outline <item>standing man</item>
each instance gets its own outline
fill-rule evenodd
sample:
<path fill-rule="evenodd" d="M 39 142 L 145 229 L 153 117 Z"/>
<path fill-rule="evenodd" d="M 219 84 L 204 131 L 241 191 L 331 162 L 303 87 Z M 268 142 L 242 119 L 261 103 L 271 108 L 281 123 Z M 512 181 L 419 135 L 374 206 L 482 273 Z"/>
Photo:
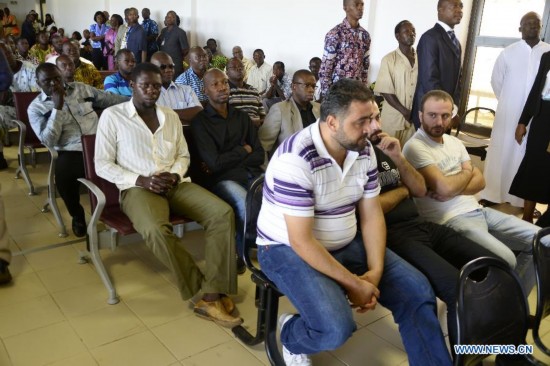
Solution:
<path fill-rule="evenodd" d="M 412 123 L 411 112 L 418 75 L 418 64 L 416 54 L 413 47 L 415 41 L 416 35 L 414 26 L 408 20 L 403 20 L 396 25 L 394 34 L 398 42 L 398 48 L 383 57 L 375 87 L 374 92 L 382 95 L 386 102 L 382 111 L 382 130 L 391 136 L 397 138 L 402 146 L 416 132 Z"/>
<path fill-rule="evenodd" d="M 360 313 L 374 309 L 378 302 L 392 311 L 394 319 L 398 324 L 410 365 L 452 365 L 436 315 L 435 297 L 428 281 L 422 274 L 386 247 L 386 229 L 378 195 L 380 191 L 375 153 L 368 139 L 368 124 L 380 115 L 372 93 L 367 86 L 356 80 L 343 79 L 334 84 L 323 101 L 320 120 L 294 135 L 278 148 L 267 169 L 263 193 L 263 202 L 258 221 L 258 257 L 262 270 L 292 302 L 299 314 L 283 314 L 280 318 L 283 356 L 287 365 L 311 365 L 308 355 L 341 347 L 357 328 L 352 313 L 355 307 Z"/>
<path fill-rule="evenodd" d="M 82 150 L 81 135 L 86 134 L 95 134 L 97 127 L 98 117 L 93 108 L 104 109 L 108 107 L 128 100 L 127 97 L 106 93 L 91 86 L 79 82 L 65 83 L 59 70 L 56 65 L 49 63 L 42 63 L 36 70 L 37 85 L 41 87 L 42 91 L 30 105 L 28 109 L 29 121 L 36 135 L 43 144 L 54 148 L 58 153 L 58 157 L 55 167 L 55 182 L 59 192 L 72 218 L 72 229 L 76 237 L 82 237 L 86 235 L 85 211 L 80 204 L 80 182 L 76 179 L 85 177 Z"/>
<path fill-rule="evenodd" d="M 314 100 L 318 102 L 322 101 L 321 100 L 321 94 L 319 74 L 320 69 L 322 60 L 318 57 L 313 57 L 309 62 L 309 70 L 311 71 L 314 76 L 316 80 L 316 87 L 314 96 Z"/>
<path fill-rule="evenodd" d="M 539 66 L 542 54 L 550 50 L 550 44 L 540 41 L 541 19 L 537 13 L 529 12 L 521 18 L 519 30 L 522 36 L 522 40 L 512 44 L 504 49 L 496 60 L 491 79 L 491 84 L 498 103 L 485 163 L 484 174 L 486 182 L 486 187 L 480 194 L 480 198 L 493 203 L 508 202 L 514 206 L 523 207 L 524 200 L 509 193 L 509 189 L 525 153 L 526 139 L 519 146 L 515 140 L 515 133 L 518 121 L 536 76 Z"/>
<path fill-rule="evenodd" d="M 149 61 L 153 53 L 158 52 L 158 45 L 156 41 L 159 34 L 159 31 L 157 23 L 154 20 L 150 19 L 150 10 L 147 8 L 142 8 L 142 14 L 143 20 L 141 24 L 145 32 L 147 40 L 147 57 L 146 61 Z"/>
<path fill-rule="evenodd" d="M 367 79 L 370 62 L 370 58 L 369 54 L 371 39 L 369 34 L 364 28 L 360 26 L 359 21 L 363 15 L 364 4 L 363 0 L 343 0 L 343 6 L 346 16 L 343 22 L 335 27 L 326 34 L 325 40 L 324 51 L 320 72 L 319 72 L 321 84 L 321 96 L 324 96 L 328 91 L 331 85 L 340 79 L 345 78 L 357 79 L 367 85 Z"/>
<path fill-rule="evenodd" d="M 195 145 L 199 147 L 198 152 L 205 169 L 212 192 L 229 204 L 235 212 L 236 237 L 238 260 L 238 273 L 244 273 L 246 267 L 243 261 L 243 240 L 242 236 L 245 217 L 245 201 L 248 188 L 250 183 L 264 172 L 260 167 L 264 160 L 264 153 L 258 138 L 256 129 L 247 114 L 236 109 L 228 104 L 229 94 L 229 86 L 227 77 L 220 69 L 210 69 L 204 76 L 205 89 L 208 99 L 205 109 L 196 115 L 191 125 Z"/>
<path fill-rule="evenodd" d="M 200 102 L 203 104 L 207 103 L 208 98 L 204 92 L 203 78 L 208 66 L 208 58 L 203 48 L 197 46 L 190 49 L 189 57 L 190 67 L 175 80 L 175 84 L 181 84 L 190 86 L 196 94 Z"/>
<path fill-rule="evenodd" d="M 253 59 L 255 64 L 250 70 L 248 78 L 248 83 L 257 90 L 260 94 L 264 94 L 265 90 L 270 87 L 269 81 L 272 74 L 272 66 L 264 61 L 265 59 L 265 55 L 262 49 L 256 49 L 253 53 Z"/>
<path fill-rule="evenodd" d="M 189 122 L 203 109 L 199 100 L 196 94 L 190 86 L 181 84 L 175 84 L 173 80 L 175 66 L 170 55 L 162 51 L 157 51 L 151 58 L 151 63 L 157 66 L 161 71 L 162 86 L 157 104 L 161 106 L 169 107 L 178 114 L 180 120 Z"/>
<path fill-rule="evenodd" d="M 227 294 L 237 292 L 237 283 L 235 267 L 234 216 L 230 207 L 214 195 L 185 178 L 189 165 L 189 154 L 179 118 L 171 109 L 156 105 L 162 85 L 160 69 L 149 63 L 143 63 L 135 67 L 132 77 L 133 98 L 128 102 L 103 111 L 97 132 L 95 159 L 97 175 L 117 185 L 121 193 L 120 199 L 122 211 L 128 216 L 136 230 L 145 238 L 146 244 L 157 258 L 174 274 L 182 299 L 186 301 L 202 291 L 202 299 L 195 304 L 194 312 L 197 316 L 205 318 L 227 327 L 233 327 L 242 323 L 242 318 L 230 315 L 236 307 Z M 205 228 L 205 251 L 206 267 L 204 271 L 199 268 L 191 255 L 179 242 L 179 238 L 173 233 L 169 218 L 170 211 L 193 219 Z"/>
<path fill-rule="evenodd" d="M 230 90 L 229 99 L 229 105 L 248 114 L 253 123 L 257 128 L 262 125 L 266 114 L 263 106 L 261 97 L 258 91 L 244 81 L 245 68 L 241 60 L 235 57 L 229 60 L 227 66 L 227 73 Z"/>
<path fill-rule="evenodd" d="M 434 27 L 425 32 L 421 37 L 418 46 L 418 78 L 413 105 L 412 114 L 413 121 L 416 128 L 420 128 L 419 111 L 420 103 L 424 95 L 431 90 L 443 90 L 451 95 L 457 105 L 460 97 L 461 55 L 462 48 L 453 29 L 461 21 L 463 14 L 463 4 L 461 0 L 439 0 L 437 4 L 438 20 Z"/>
<path fill-rule="evenodd" d="M 177 25 L 177 15 L 175 11 L 168 11 L 165 17 L 165 28 L 163 28 L 157 40 L 160 50 L 168 53 L 171 57 L 175 65 L 175 69 L 174 76 L 177 77 L 183 72 L 183 60 L 189 51 L 189 46 L 186 32 Z"/>
<path fill-rule="evenodd" d="M 312 73 L 307 70 L 303 69 L 295 72 L 293 76 L 291 87 L 292 91 L 291 97 L 286 100 L 272 106 L 267 116 L 265 122 L 259 130 L 259 135 L 261 143 L 269 158 L 270 158 L 281 143 L 290 136 L 314 123 L 320 117 L 320 104 L 313 101 L 315 86 L 315 79 Z"/>
<path fill-rule="evenodd" d="M 129 49 L 134 55 L 136 64 L 146 61 L 147 55 L 147 37 L 145 32 L 142 26 L 138 23 L 139 15 L 138 10 L 133 7 L 129 9 L 127 17 L 128 26 L 125 34 L 122 40 L 121 49 Z"/>

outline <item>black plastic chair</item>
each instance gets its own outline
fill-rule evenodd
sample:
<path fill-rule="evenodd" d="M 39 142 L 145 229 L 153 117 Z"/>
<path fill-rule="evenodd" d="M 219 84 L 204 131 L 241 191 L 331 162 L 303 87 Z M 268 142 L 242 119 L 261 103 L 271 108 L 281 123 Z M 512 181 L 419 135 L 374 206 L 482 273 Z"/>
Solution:
<path fill-rule="evenodd" d="M 264 180 L 263 176 L 256 179 L 252 184 L 248 191 L 246 198 L 246 204 L 244 234 L 244 252 L 243 259 L 249 269 L 252 273 L 251 278 L 256 285 L 256 305 L 258 309 L 256 335 L 251 335 L 243 326 L 238 326 L 232 329 L 236 337 L 244 343 L 251 346 L 264 342 L 267 354 L 271 364 L 278 366 L 284 366 L 285 364 L 278 347 L 276 338 L 279 297 L 283 296 L 276 287 L 267 277 L 252 261 L 250 255 L 251 250 L 256 248 L 257 226 L 257 220 L 262 203 L 262 195 Z"/>
<path fill-rule="evenodd" d="M 473 107 L 475 108 L 468 109 L 460 119 L 460 123 L 456 130 L 455 136 L 459 138 L 462 141 L 470 155 L 479 156 L 483 162 L 487 154 L 486 150 L 489 144 L 492 128 L 480 125 L 476 123 L 468 123 L 467 120 L 470 114 L 474 113 L 474 121 L 477 121 L 479 113 L 484 111 L 490 113 L 494 119 L 495 111 L 489 108 L 483 107 Z"/>
<path fill-rule="evenodd" d="M 481 257 L 470 262 L 462 268 L 459 279 L 457 302 L 457 318 L 458 328 L 457 345 L 525 345 L 528 328 L 529 309 L 526 297 L 517 274 L 503 261 L 495 258 Z M 459 366 L 477 365 L 489 354 L 457 354 L 454 365 Z M 475 271 L 474 278 L 478 279 L 486 271 L 485 277 L 481 280 L 472 279 L 472 275 Z M 531 364 L 531 359 L 525 355 L 525 361 Z"/>
<path fill-rule="evenodd" d="M 535 318 L 535 323 L 533 327 L 533 338 L 536 344 L 545 354 L 550 356 L 550 345 L 545 345 L 540 338 L 539 331 L 541 321 L 549 315 L 550 315 L 550 247 L 542 244 L 540 239 L 550 236 L 550 226 L 539 231 L 535 237 L 533 244 L 533 255 L 534 259 L 537 284 L 537 302 Z"/>

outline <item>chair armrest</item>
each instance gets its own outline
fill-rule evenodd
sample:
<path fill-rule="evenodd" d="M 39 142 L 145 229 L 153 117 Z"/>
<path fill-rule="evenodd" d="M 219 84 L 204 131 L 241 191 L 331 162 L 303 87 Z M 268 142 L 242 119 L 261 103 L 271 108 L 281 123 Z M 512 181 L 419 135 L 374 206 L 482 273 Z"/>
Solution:
<path fill-rule="evenodd" d="M 79 178 L 78 181 L 85 185 L 96 198 L 97 204 L 93 212 L 89 223 L 87 229 L 88 235 L 91 237 L 96 234 L 96 230 L 97 224 L 100 218 L 106 203 L 106 198 L 104 194 L 99 187 L 89 180 L 84 178 Z"/>

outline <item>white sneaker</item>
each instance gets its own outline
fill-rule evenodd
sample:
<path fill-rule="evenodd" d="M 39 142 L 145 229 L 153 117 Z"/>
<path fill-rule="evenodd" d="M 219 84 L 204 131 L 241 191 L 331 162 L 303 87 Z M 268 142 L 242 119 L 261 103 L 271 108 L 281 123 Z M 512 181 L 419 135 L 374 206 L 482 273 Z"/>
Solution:
<path fill-rule="evenodd" d="M 310 357 L 306 354 L 293 354 L 283 345 L 282 350 L 283 348 L 283 358 L 287 366 L 311 366 L 312 364 Z M 281 331 L 286 322 L 292 318 L 294 314 L 287 313 L 283 313 L 279 318 L 279 327 Z"/>

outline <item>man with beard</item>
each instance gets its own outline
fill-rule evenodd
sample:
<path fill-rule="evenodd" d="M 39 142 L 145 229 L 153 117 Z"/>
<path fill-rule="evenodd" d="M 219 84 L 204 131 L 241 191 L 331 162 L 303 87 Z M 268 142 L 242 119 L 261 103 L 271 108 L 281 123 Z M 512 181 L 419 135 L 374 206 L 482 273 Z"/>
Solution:
<path fill-rule="evenodd" d="M 159 51 L 154 53 L 150 61 L 161 70 L 162 87 L 157 104 L 161 106 L 165 106 L 170 108 L 176 112 L 182 121 L 191 121 L 195 115 L 203 109 L 196 94 L 190 86 L 181 84 L 175 84 L 173 81 L 175 66 L 170 55 L 163 51 Z"/>
<path fill-rule="evenodd" d="M 234 257 L 234 216 L 230 207 L 216 196 L 190 181 L 186 175 L 189 165 L 189 154 L 179 118 L 170 108 L 155 105 L 162 87 L 161 70 L 148 62 L 137 65 L 132 74 L 133 97 L 130 101 L 104 111 L 98 126 L 95 153 L 96 172 L 100 176 L 117 185 L 121 192 L 120 200 L 123 212 L 128 216 L 136 230 L 145 238 L 146 244 L 157 258 L 174 274 L 182 299 L 187 300 L 202 291 L 202 298 L 194 305 L 194 312 L 197 316 L 211 320 L 223 326 L 234 327 L 242 323 L 242 319 L 231 314 L 235 309 L 234 302 L 226 295 L 238 291 Z M 201 270 L 189 252 L 181 245 L 178 237 L 173 233 L 169 218 L 170 211 L 193 219 L 205 228 L 205 269 Z"/>
<path fill-rule="evenodd" d="M 189 57 L 190 67 L 178 77 L 175 81 L 176 84 L 181 84 L 190 86 L 193 90 L 202 104 L 205 105 L 208 99 L 204 91 L 204 87 L 203 78 L 208 66 L 208 58 L 205 51 L 201 47 L 195 46 L 197 47 L 192 47 L 189 53 Z"/>
<path fill-rule="evenodd" d="M 418 74 L 418 66 L 416 54 L 413 47 L 416 35 L 414 26 L 408 20 L 403 20 L 396 25 L 395 30 L 395 36 L 399 45 L 397 49 L 384 56 L 381 62 L 380 70 L 375 85 L 374 92 L 382 95 L 386 102 L 382 111 L 382 128 L 384 132 L 398 139 L 402 146 L 413 135 L 415 131 L 411 116 L 411 111 Z"/>
<path fill-rule="evenodd" d="M 262 270 L 292 302 L 299 314 L 282 314 L 280 319 L 283 356 L 287 365 L 312 365 L 308 355 L 338 348 L 352 335 L 356 328 L 352 307 L 361 313 L 374 309 L 378 302 L 392 311 L 408 355 L 409 365 L 452 365 L 435 312 L 436 308 L 435 298 L 428 280 L 416 269 L 385 247 L 386 229 L 378 195 L 380 190 L 375 153 L 368 139 L 368 126 L 379 114 L 372 92 L 361 81 L 342 79 L 335 83 L 322 102 L 320 120 L 297 133 L 280 145 L 267 168 L 263 194 L 263 202 L 258 221 L 258 257 Z"/>
<path fill-rule="evenodd" d="M 471 160 L 462 142 L 457 138 L 444 133 L 451 122 L 453 99 L 449 94 L 441 90 L 434 90 L 425 94 L 420 105 L 419 118 L 422 126 L 404 146 L 404 155 L 425 179 L 428 192 L 424 197 L 415 198 L 419 213 L 425 220 L 450 227 L 502 258 L 518 273 L 526 293 L 530 293 L 535 281 L 531 248 L 533 237 L 540 228 L 515 217 L 490 208 L 480 206 L 474 196 L 486 185 L 481 171 L 472 165 Z M 512 250 L 521 252 L 517 259 Z"/>
<path fill-rule="evenodd" d="M 387 247 L 414 266 L 428 278 L 436 295 L 447 305 L 447 325 L 451 350 L 457 341 L 456 304 L 457 287 L 460 268 L 471 260 L 485 256 L 496 257 L 493 253 L 448 227 L 422 220 L 414 203 L 412 197 L 423 197 L 427 192 L 424 177 L 410 165 L 401 152 L 399 140 L 381 132 L 381 121 L 375 117 L 368 125 L 368 138 L 373 143 L 378 165 L 378 177 L 381 188 L 380 203 L 384 213 L 387 230 Z"/>
<path fill-rule="evenodd" d="M 238 259 L 242 258 L 243 252 L 243 243 L 242 236 L 244 224 L 246 194 L 250 183 L 263 172 L 260 167 L 264 160 L 264 153 L 257 135 L 256 129 L 248 115 L 242 112 L 228 104 L 229 94 L 229 86 L 227 77 L 220 69 L 212 69 L 206 72 L 204 79 L 205 89 L 208 99 L 205 109 L 196 115 L 191 125 L 195 145 L 199 147 L 198 152 L 205 171 L 209 176 L 208 182 L 211 189 L 216 195 L 232 206 L 236 217 L 237 249 Z M 239 261 L 238 272 L 244 274 L 245 267 L 244 262 Z"/>
<path fill-rule="evenodd" d="M 320 104 L 313 101 L 316 82 L 315 78 L 310 71 L 303 69 L 295 72 L 293 76 L 291 87 L 292 91 L 291 97 L 286 100 L 276 104 L 271 107 L 264 123 L 259 130 L 259 137 L 262 143 L 264 150 L 268 153 L 268 157 L 271 157 L 280 144 L 288 137 L 314 123 L 320 117 Z"/>

